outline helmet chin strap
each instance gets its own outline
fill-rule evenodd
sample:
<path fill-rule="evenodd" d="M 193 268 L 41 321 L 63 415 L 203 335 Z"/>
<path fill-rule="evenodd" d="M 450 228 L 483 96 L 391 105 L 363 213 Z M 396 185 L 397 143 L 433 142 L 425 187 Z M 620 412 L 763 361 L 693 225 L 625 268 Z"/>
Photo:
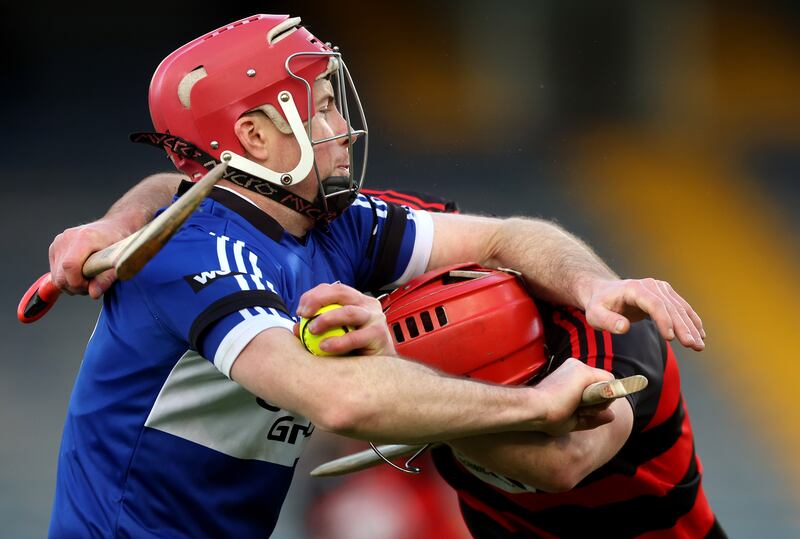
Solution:
<path fill-rule="evenodd" d="M 314 152 L 312 144 L 303 124 L 290 92 L 283 89 L 278 95 L 278 100 L 300 150 L 300 156 L 296 166 L 289 172 L 278 172 L 265 167 L 230 150 L 226 150 L 221 153 L 221 158 L 226 161 L 230 166 L 254 176 L 258 177 L 277 185 L 289 186 L 298 184 L 306 178 L 314 165 Z"/>
<path fill-rule="evenodd" d="M 324 181 L 317 200 L 310 201 L 291 192 L 279 185 L 240 169 L 229 164 L 222 178 L 272 200 L 318 223 L 328 224 L 346 210 L 355 198 L 356 193 L 349 188 L 349 177 L 332 177 Z M 168 150 L 179 158 L 192 160 L 209 170 L 219 163 L 215 158 L 193 144 L 179 137 L 169 134 L 149 132 L 139 132 L 130 135 L 130 141 L 138 143 L 142 143 Z"/>

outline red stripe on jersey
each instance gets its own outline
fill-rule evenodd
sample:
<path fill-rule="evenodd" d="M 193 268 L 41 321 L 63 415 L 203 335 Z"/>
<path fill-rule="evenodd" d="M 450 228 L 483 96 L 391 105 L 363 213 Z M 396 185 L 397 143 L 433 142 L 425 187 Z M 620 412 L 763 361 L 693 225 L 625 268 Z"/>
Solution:
<path fill-rule="evenodd" d="M 671 528 L 653 531 L 638 536 L 639 539 L 693 539 L 705 537 L 711 529 L 714 524 L 715 518 L 701 485 L 698 491 L 695 503 L 692 509 L 686 514 L 679 518 L 675 525 Z"/>
<path fill-rule="evenodd" d="M 683 479 L 692 462 L 693 454 L 693 438 L 687 413 L 681 424 L 681 435 L 672 447 L 657 457 L 638 467 L 634 476 L 615 474 L 563 493 L 535 493 L 511 494 L 494 487 L 490 488 L 521 506 L 532 511 L 537 511 L 564 505 L 579 505 L 585 507 L 599 507 L 647 495 L 664 496 Z"/>
<path fill-rule="evenodd" d="M 680 398 L 680 376 L 677 361 L 671 347 L 667 342 L 667 356 L 662 386 L 656 411 L 648 424 L 644 427 L 643 432 L 658 425 L 670 417 L 676 406 Z"/>
<path fill-rule="evenodd" d="M 612 369 L 613 357 L 612 336 L 610 332 L 604 331 L 603 334 L 604 343 L 605 355 L 604 363 L 602 368 L 610 373 Z"/>
<path fill-rule="evenodd" d="M 543 539 L 558 539 L 558 536 L 554 535 L 534 526 L 520 517 L 511 513 L 499 511 L 477 499 L 462 490 L 459 494 L 459 499 L 476 511 L 483 513 L 511 533 L 518 532 L 520 528 L 535 532 L 537 536 Z"/>
<path fill-rule="evenodd" d="M 377 190 L 363 189 L 362 192 L 366 195 L 375 196 L 384 200 L 409 206 L 415 209 L 431 209 L 443 212 L 446 210 L 445 205 L 441 203 L 428 202 L 418 197 L 403 193 L 400 193 L 393 190 Z"/>
<path fill-rule="evenodd" d="M 571 350 L 570 357 L 576 358 L 580 358 L 580 345 L 577 330 L 578 328 L 571 322 L 562 318 L 561 313 L 554 311 L 553 314 L 553 318 L 554 322 L 565 330 L 569 334 Z"/>
<path fill-rule="evenodd" d="M 459 494 L 459 500 L 465 503 L 475 510 L 488 515 L 494 521 L 510 532 L 516 531 L 516 526 L 509 521 L 502 512 L 499 512 L 495 510 L 490 506 L 475 498 L 465 491 L 461 491 Z"/>

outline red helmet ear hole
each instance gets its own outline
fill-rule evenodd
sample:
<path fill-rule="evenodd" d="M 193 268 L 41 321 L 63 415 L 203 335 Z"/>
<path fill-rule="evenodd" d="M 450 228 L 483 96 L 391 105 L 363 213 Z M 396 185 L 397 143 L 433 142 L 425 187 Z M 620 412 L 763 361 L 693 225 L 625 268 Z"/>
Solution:
<path fill-rule="evenodd" d="M 420 317 L 423 327 L 426 332 L 431 332 L 434 328 L 433 323 L 429 311 L 424 311 L 420 313 Z"/>
<path fill-rule="evenodd" d="M 394 323 L 392 327 L 395 337 L 397 343 L 401 343 L 405 341 L 405 336 L 403 333 L 401 325 L 398 323 Z"/>
<path fill-rule="evenodd" d="M 448 321 L 447 315 L 445 310 L 443 306 L 438 306 L 434 309 L 440 326 L 444 326 L 447 325 Z"/>
<path fill-rule="evenodd" d="M 413 317 L 408 317 L 405 319 L 407 330 L 408 328 L 410 338 L 414 338 L 419 336 L 419 331 L 417 326 L 416 321 Z"/>

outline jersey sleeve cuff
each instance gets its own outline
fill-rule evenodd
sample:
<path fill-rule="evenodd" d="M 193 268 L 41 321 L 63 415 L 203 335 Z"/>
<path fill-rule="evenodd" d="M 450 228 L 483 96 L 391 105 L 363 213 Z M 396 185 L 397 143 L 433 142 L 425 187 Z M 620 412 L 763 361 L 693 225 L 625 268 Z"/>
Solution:
<path fill-rule="evenodd" d="M 219 345 L 214 356 L 214 364 L 226 377 L 230 378 L 230 372 L 234 362 L 243 349 L 247 346 L 254 337 L 265 330 L 278 327 L 292 331 L 294 323 L 282 317 L 269 314 L 262 314 L 246 319 L 231 329 Z"/>
<path fill-rule="evenodd" d="M 396 280 L 383 288 L 388 289 L 395 288 L 424 273 L 427 268 L 431 253 L 433 243 L 434 227 L 432 218 L 429 212 L 418 210 L 410 210 L 414 220 L 416 236 L 412 253 L 405 270 L 397 280 Z"/>

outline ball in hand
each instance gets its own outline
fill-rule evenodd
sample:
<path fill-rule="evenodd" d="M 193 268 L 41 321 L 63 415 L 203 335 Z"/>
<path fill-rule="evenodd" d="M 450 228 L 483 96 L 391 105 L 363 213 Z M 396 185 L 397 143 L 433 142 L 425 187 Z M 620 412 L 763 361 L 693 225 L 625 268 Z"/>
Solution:
<path fill-rule="evenodd" d="M 335 355 L 321 349 L 319 345 L 325 339 L 332 337 L 341 336 L 355 329 L 348 326 L 340 326 L 331 328 L 321 334 L 317 335 L 313 334 L 308 328 L 309 323 L 318 316 L 328 311 L 343 307 L 339 304 L 331 304 L 321 308 L 310 318 L 301 318 L 299 330 L 301 341 L 307 350 L 311 353 L 318 356 L 328 356 Z"/>

